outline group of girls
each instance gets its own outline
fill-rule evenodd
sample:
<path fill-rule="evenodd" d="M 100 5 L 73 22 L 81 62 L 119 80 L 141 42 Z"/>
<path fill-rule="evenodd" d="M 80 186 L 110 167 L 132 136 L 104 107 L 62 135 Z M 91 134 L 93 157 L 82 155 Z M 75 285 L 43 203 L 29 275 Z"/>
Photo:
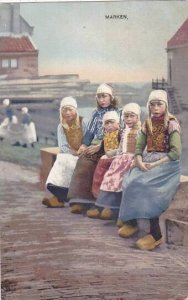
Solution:
<path fill-rule="evenodd" d="M 65 202 L 69 202 L 71 213 L 86 213 L 87 217 L 108 220 L 112 219 L 117 220 L 119 237 L 129 238 L 139 231 L 137 220 L 142 219 L 148 219 L 150 223 L 150 230 L 148 234 L 138 239 L 135 246 L 143 250 L 152 250 L 162 243 L 162 235 L 159 223 L 159 217 L 168 207 L 178 187 L 180 179 L 180 164 L 181 146 L 180 127 L 176 117 L 169 113 L 167 94 L 164 90 L 152 90 L 147 103 L 148 117 L 141 126 L 140 118 L 141 110 L 139 105 L 135 103 L 128 103 L 120 110 L 117 106 L 117 100 L 114 96 L 112 88 L 106 84 L 102 84 L 97 88 L 96 99 L 97 107 L 94 111 L 90 121 L 87 126 L 82 118 L 78 115 L 76 99 L 69 97 L 63 98 L 60 105 L 60 123 L 57 130 L 58 144 L 60 151 L 47 179 L 46 186 L 49 194 L 41 202 L 48 207 L 65 207 Z"/>

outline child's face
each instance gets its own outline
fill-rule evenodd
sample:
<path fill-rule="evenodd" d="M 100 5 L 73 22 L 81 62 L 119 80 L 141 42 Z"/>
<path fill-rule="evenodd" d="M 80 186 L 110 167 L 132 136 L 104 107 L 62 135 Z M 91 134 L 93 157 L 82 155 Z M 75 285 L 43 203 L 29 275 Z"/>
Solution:
<path fill-rule="evenodd" d="M 75 120 L 75 119 L 77 115 L 77 114 L 74 108 L 70 106 L 65 106 L 64 108 L 63 106 L 61 113 L 62 111 L 62 116 L 65 121 L 66 122 L 70 122 L 74 120 Z"/>
<path fill-rule="evenodd" d="M 104 128 L 106 132 L 112 132 L 118 129 L 119 129 L 119 123 L 116 122 L 118 121 L 112 120 L 107 120 L 106 122 L 105 120 Z"/>
<path fill-rule="evenodd" d="M 130 128 L 131 128 L 136 124 L 138 120 L 138 116 L 135 114 L 131 112 L 126 112 L 124 115 L 124 123 Z"/>
<path fill-rule="evenodd" d="M 159 100 L 154 100 L 156 101 L 151 101 L 149 105 L 149 108 L 152 115 L 156 117 L 160 117 L 164 115 L 166 108 L 166 106 L 164 102 Z"/>
<path fill-rule="evenodd" d="M 109 94 L 105 93 L 100 93 L 102 94 L 97 94 L 97 101 L 100 107 L 105 108 L 109 106 L 110 106 L 111 102 L 111 96 Z"/>

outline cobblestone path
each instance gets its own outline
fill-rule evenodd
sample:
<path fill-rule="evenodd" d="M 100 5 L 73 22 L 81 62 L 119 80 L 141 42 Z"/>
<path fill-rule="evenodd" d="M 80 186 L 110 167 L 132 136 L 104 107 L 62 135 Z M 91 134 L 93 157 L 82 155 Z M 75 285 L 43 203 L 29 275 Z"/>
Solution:
<path fill-rule="evenodd" d="M 56 300 L 60 299 L 71 300 L 168 300 L 185 300 L 188 295 L 188 248 L 163 244 L 156 251 L 148 252 L 136 250 L 133 245 L 138 236 L 126 240 L 118 237 L 116 227 L 113 222 L 90 219 L 84 216 L 72 215 L 69 211 L 69 206 L 62 209 L 50 209 L 40 205 L 43 194 L 38 188 L 37 182 L 38 178 L 36 170 L 28 169 L 8 163 L 0 162 L 1 173 L 0 178 L 1 224 L 1 244 L 2 300 Z"/>

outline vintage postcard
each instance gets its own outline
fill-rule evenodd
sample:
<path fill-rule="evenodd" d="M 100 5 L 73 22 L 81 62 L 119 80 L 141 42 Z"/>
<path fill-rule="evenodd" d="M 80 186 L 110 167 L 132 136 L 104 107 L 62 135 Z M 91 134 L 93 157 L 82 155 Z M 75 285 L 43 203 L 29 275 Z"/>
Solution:
<path fill-rule="evenodd" d="M 82 300 L 184 300 L 188 299 L 187 275 L 188 269 L 187 251 L 188 243 L 188 158 L 188 12 L 188 1 L 22 1 L 0 1 L 0 192 L 2 229 L 1 240 L 1 300 L 53 300 L 57 299 Z M 144 157 L 140 144 L 145 145 L 150 155 L 146 156 L 148 160 L 139 162 L 135 157 Z M 140 143 L 135 149 L 136 142 L 141 135 Z M 141 217 L 136 212 L 145 210 Z M 140 132 L 140 123 L 145 124 Z"/>

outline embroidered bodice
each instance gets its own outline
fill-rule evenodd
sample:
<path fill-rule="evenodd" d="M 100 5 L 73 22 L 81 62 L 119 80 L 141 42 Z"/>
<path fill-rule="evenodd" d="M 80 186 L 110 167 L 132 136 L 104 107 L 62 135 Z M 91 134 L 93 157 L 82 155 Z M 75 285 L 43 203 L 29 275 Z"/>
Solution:
<path fill-rule="evenodd" d="M 81 124 L 82 122 L 82 117 L 79 118 L 80 123 L 80 127 L 79 127 L 74 124 L 67 129 L 65 128 L 63 128 L 67 141 L 71 148 L 76 151 L 78 150 L 82 142 L 83 136 L 84 135 L 83 132 Z"/>

